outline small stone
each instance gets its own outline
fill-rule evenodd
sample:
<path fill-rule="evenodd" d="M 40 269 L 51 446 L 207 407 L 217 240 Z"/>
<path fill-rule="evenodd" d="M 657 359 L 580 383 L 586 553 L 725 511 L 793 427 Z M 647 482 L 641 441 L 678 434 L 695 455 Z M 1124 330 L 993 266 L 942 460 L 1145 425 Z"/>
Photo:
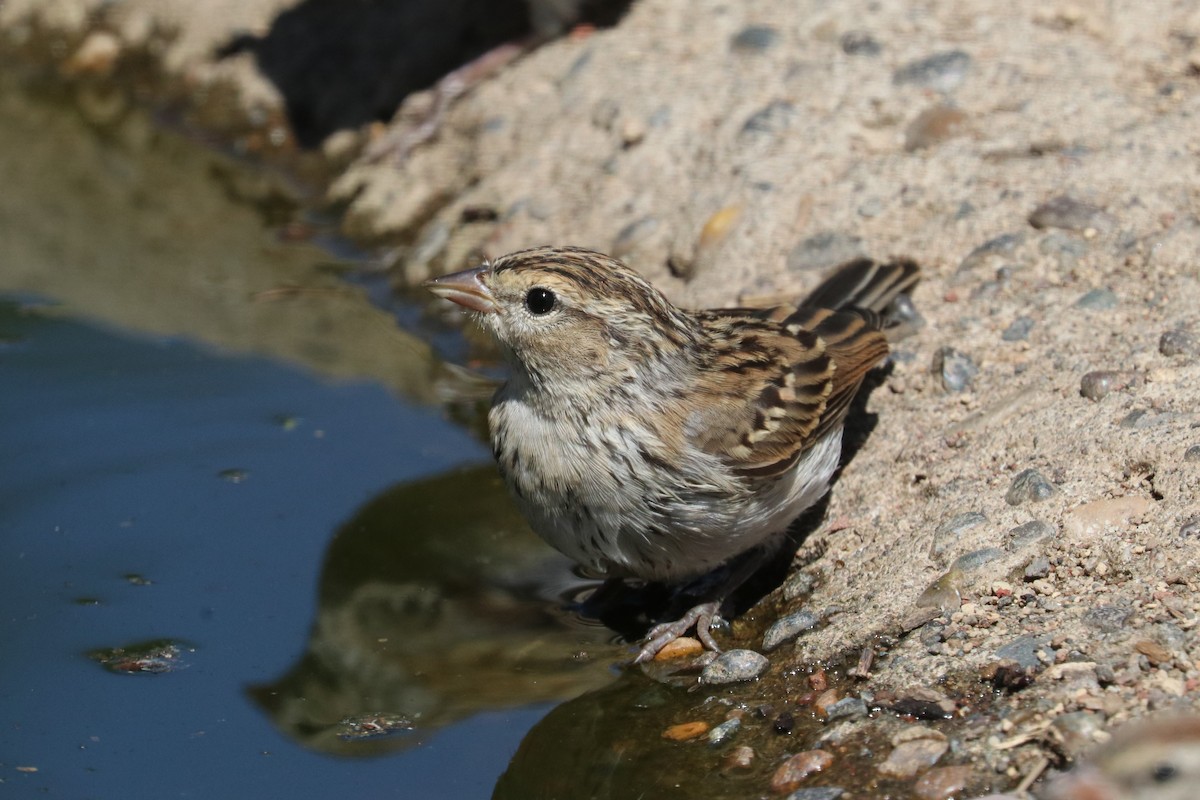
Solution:
<path fill-rule="evenodd" d="M 876 56 L 881 52 L 882 48 L 879 42 L 869 33 L 865 31 L 847 31 L 841 38 L 840 44 L 844 53 L 853 56 Z"/>
<path fill-rule="evenodd" d="M 731 39 L 731 51 L 742 53 L 756 53 L 764 51 L 774 46 L 779 41 L 779 33 L 774 27 L 763 25 L 752 25 L 743 29 Z"/>
<path fill-rule="evenodd" d="M 1104 231 L 1112 228 L 1115 221 L 1108 213 L 1098 206 L 1066 196 L 1060 196 L 1047 201 L 1035 209 L 1029 217 L 1030 224 L 1037 229 L 1054 228 L 1076 231 Z"/>
<path fill-rule="evenodd" d="M 801 783 L 810 775 L 820 772 L 828 768 L 834 761 L 833 755 L 827 751 L 817 749 L 801 752 L 791 757 L 777 768 L 771 780 L 771 790 L 779 795 L 789 793 L 799 788 Z"/>
<path fill-rule="evenodd" d="M 1200 537 L 1200 514 L 1187 520 L 1180 526 L 1179 535 L 1184 538 L 1191 538 Z"/>
<path fill-rule="evenodd" d="M 777 647 L 781 644 L 795 638 L 802 632 L 813 628 L 819 623 L 820 618 L 811 612 L 802 610 L 785 615 L 769 627 L 764 636 L 762 645 L 764 650 L 769 651 Z"/>
<path fill-rule="evenodd" d="M 951 570 L 958 570 L 965 573 L 974 571 L 985 565 L 1001 558 L 1005 555 L 1003 550 L 995 547 L 988 547 L 975 550 L 958 557 L 951 565 Z"/>
<path fill-rule="evenodd" d="M 782 592 L 784 600 L 790 602 L 804 596 L 810 595 L 814 591 L 816 584 L 816 579 L 814 575 L 808 572 L 801 571 L 788 578 L 782 588 Z"/>
<path fill-rule="evenodd" d="M 988 663 L 980 671 L 980 677 L 984 681 L 992 684 L 995 689 L 1002 691 L 1015 692 L 1028 686 L 1034 682 L 1036 675 L 1036 668 L 1023 667 L 1015 661 L 1007 659 Z"/>
<path fill-rule="evenodd" d="M 1036 670 L 1041 668 L 1042 663 L 1037 654 L 1039 650 L 1043 650 L 1048 647 L 1051 640 L 1049 635 L 1032 636 L 1028 635 L 1022 635 L 1000 647 L 995 652 L 997 659 L 1002 661 L 1006 660 L 1016 662 L 1022 669 Z"/>
<path fill-rule="evenodd" d="M 1029 502 L 1041 502 L 1052 496 L 1056 491 L 1047 479 L 1034 469 L 1027 469 L 1022 471 L 1015 476 L 1005 497 L 1007 503 L 1014 506 Z"/>
<path fill-rule="evenodd" d="M 1122 389 L 1135 384 L 1137 380 L 1136 372 L 1128 371 L 1099 370 L 1086 373 L 1081 379 L 1080 386 L 1080 395 L 1088 399 L 1098 401 L 1113 391 Z"/>
<path fill-rule="evenodd" d="M 946 390 L 953 392 L 960 392 L 968 388 L 980 370 L 970 357 L 951 347 L 946 346 L 940 348 L 935 352 L 931 365 L 931 371 L 934 376 L 940 377 L 942 385 Z"/>
<path fill-rule="evenodd" d="M 1106 288 L 1097 288 L 1086 293 L 1077 300 L 1074 305 L 1078 308 L 1088 310 L 1109 310 L 1117 307 L 1118 303 L 1118 298 L 1114 292 Z"/>
<path fill-rule="evenodd" d="M 821 787 L 812 787 L 799 789 L 790 794 L 786 800 L 836 800 L 844 794 L 844 790 L 839 787 L 823 786 Z"/>
<path fill-rule="evenodd" d="M 826 708 L 825 716 L 827 721 L 832 721 L 840 719 L 851 719 L 864 717 L 869 713 L 866 704 L 860 697 L 846 697 L 834 703 Z"/>
<path fill-rule="evenodd" d="M 1084 614 L 1081 620 L 1084 624 L 1102 633 L 1115 633 L 1123 630 L 1127 621 L 1132 614 L 1132 610 L 1128 607 L 1114 604 L 1108 604 L 1095 607 Z"/>
<path fill-rule="evenodd" d="M 835 688 L 829 688 L 821 693 L 813 702 L 813 707 L 816 712 L 823 717 L 827 717 L 829 709 L 842 698 L 840 694 Z"/>
<path fill-rule="evenodd" d="M 1173 660 L 1173 656 L 1171 652 L 1160 644 L 1150 639 L 1143 639 L 1134 643 L 1134 649 L 1148 658 L 1152 666 L 1157 667 L 1163 664 L 1168 664 Z"/>
<path fill-rule="evenodd" d="M 729 739 L 737 732 L 741 725 L 741 718 L 733 717 L 712 728 L 708 733 L 707 737 L 710 743 L 714 745 L 720 745 Z"/>
<path fill-rule="evenodd" d="M 969 117 L 961 110 L 949 105 L 939 105 L 921 112 L 905 129 L 905 151 L 910 152 L 925 149 L 955 137 L 963 135 L 969 131 Z"/>
<path fill-rule="evenodd" d="M 752 747 L 742 745 L 732 749 L 722 760 L 722 770 L 725 772 L 742 772 L 750 770 L 753 766 L 756 758 L 756 754 Z"/>
<path fill-rule="evenodd" d="M 654 661 L 665 661 L 698 655 L 704 651 L 703 644 L 697 639 L 690 637 L 680 637 L 665 645 L 654 657 Z"/>
<path fill-rule="evenodd" d="M 963 574 L 961 570 L 951 569 L 932 582 L 915 601 L 915 605 L 919 608 L 928 608 L 937 609 L 943 613 L 950 613 L 959 608 L 962 602 L 962 588 Z"/>
<path fill-rule="evenodd" d="M 1072 509 L 1064 519 L 1064 531 L 1073 536 L 1083 536 L 1095 533 L 1110 527 L 1120 526 L 1132 519 L 1146 514 L 1152 507 L 1152 502 L 1136 495 L 1115 498 L 1107 498 L 1094 501 Z"/>
<path fill-rule="evenodd" d="M 960 765 L 934 768 L 930 770 L 917 780 L 913 787 L 913 794 L 920 800 L 950 800 L 961 796 L 967 784 L 971 779 L 973 772 L 971 766 Z"/>
<path fill-rule="evenodd" d="M 1038 556 L 1030 561 L 1024 571 L 1024 576 L 1025 580 L 1030 581 L 1045 578 L 1050 574 L 1050 562 L 1045 556 Z"/>
<path fill-rule="evenodd" d="M 956 544 L 964 532 L 987 522 L 987 516 L 977 511 L 970 511 L 961 513 L 943 522 L 934 530 L 933 539 L 930 550 L 930 555 L 936 557 L 941 555 Z"/>
<path fill-rule="evenodd" d="M 879 198 L 875 197 L 869 199 L 860 205 L 857 210 L 860 216 L 867 218 L 873 218 L 879 215 L 883 210 L 883 201 Z"/>
<path fill-rule="evenodd" d="M 896 714 L 922 720 L 938 720 L 952 718 L 956 709 L 956 705 L 953 700 L 936 690 L 926 687 L 912 687 L 901 692 L 888 707 Z"/>
<path fill-rule="evenodd" d="M 947 741 L 933 738 L 922 738 L 903 742 L 895 747 L 884 762 L 877 767 L 878 771 L 884 775 L 897 778 L 910 778 L 934 765 L 950 747 Z"/>
<path fill-rule="evenodd" d="M 1142 430 L 1174 422 L 1181 416 L 1175 412 L 1169 412 L 1153 413 L 1146 409 L 1136 409 L 1128 414 L 1119 421 L 1118 427 L 1125 429 Z"/>
<path fill-rule="evenodd" d="M 797 117 L 797 110 L 793 104 L 785 101 L 775 101 L 751 115 L 743 125 L 740 136 L 747 138 L 772 138 L 789 130 Z"/>
<path fill-rule="evenodd" d="M 725 684 L 751 680 L 760 676 L 769 667 L 769 660 L 764 656 L 754 651 L 743 649 L 736 649 L 725 652 L 704 668 L 700 677 L 701 683 L 714 684 Z"/>
<path fill-rule="evenodd" d="M 684 741 L 696 738 L 703 735 L 709 731 L 710 725 L 703 721 L 692 721 L 674 725 L 669 727 L 663 731 L 662 738 L 674 741 Z"/>
<path fill-rule="evenodd" d="M 1165 356 L 1173 356 L 1177 355 L 1196 356 L 1200 355 L 1200 336 L 1188 331 L 1178 329 L 1165 332 L 1160 338 L 1159 347 L 1160 353 Z"/>
<path fill-rule="evenodd" d="M 865 255 L 863 241 L 860 237 L 832 231 L 825 231 L 810 236 L 792 248 L 787 257 L 787 268 L 792 271 L 805 271 L 826 270 Z"/>
<path fill-rule="evenodd" d="M 1025 240 L 1025 234 L 1018 232 L 1010 232 L 998 236 L 985 242 L 972 250 L 963 260 L 958 267 L 958 272 L 965 272 L 973 270 L 981 264 L 1003 256 L 1011 256 Z"/>
<path fill-rule="evenodd" d="M 1008 546 L 1012 549 L 1020 549 L 1050 536 L 1054 533 L 1054 528 L 1044 521 L 1036 519 L 1013 528 L 1008 531 Z"/>
<path fill-rule="evenodd" d="M 1035 321 L 1031 317 L 1025 316 L 1019 316 L 1002 332 L 1001 336 L 1002 340 L 1008 342 L 1023 341 L 1027 339 L 1031 331 L 1035 325 Z"/>
<path fill-rule="evenodd" d="M 1183 458 L 1184 462 L 1200 462 L 1200 445 L 1195 445 L 1188 448 L 1185 452 Z"/>
<path fill-rule="evenodd" d="M 795 725 L 795 720 L 794 716 L 791 712 L 785 711 L 779 714 L 772 723 L 772 728 L 777 734 L 786 735 L 791 734 Z"/>
<path fill-rule="evenodd" d="M 941 92 L 951 92 L 962 83 L 971 64 L 971 58 L 966 52 L 957 50 L 940 53 L 908 63 L 893 74 L 893 82 L 897 85 L 912 85 Z"/>
<path fill-rule="evenodd" d="M 965 532 L 988 521 L 988 517 L 979 511 L 965 511 L 948 519 L 934 529 L 934 540 L 929 547 L 929 554 L 935 558 L 953 548 Z"/>

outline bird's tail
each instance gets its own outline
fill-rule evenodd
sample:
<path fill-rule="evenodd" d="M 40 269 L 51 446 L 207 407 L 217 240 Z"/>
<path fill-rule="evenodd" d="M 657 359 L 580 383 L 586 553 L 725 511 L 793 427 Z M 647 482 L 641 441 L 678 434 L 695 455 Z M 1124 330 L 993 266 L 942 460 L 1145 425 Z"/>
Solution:
<path fill-rule="evenodd" d="M 798 305 L 802 308 L 824 308 L 833 310 L 856 309 L 867 310 L 884 316 L 892 302 L 901 294 L 910 292 L 920 278 L 920 267 L 911 259 L 897 259 L 883 264 L 864 257 L 842 264 Z"/>

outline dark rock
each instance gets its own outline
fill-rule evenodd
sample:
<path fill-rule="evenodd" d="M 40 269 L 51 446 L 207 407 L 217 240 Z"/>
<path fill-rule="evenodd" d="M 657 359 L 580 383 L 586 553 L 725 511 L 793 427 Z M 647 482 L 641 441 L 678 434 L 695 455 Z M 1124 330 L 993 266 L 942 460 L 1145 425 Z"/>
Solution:
<path fill-rule="evenodd" d="M 733 717 L 718 725 L 713 728 L 708 732 L 707 737 L 710 744 L 717 745 L 722 744 L 730 739 L 739 729 L 741 725 L 741 718 Z"/>
<path fill-rule="evenodd" d="M 763 638 L 763 649 L 769 651 L 777 647 L 781 644 L 797 637 L 801 632 L 812 629 L 819 623 L 820 619 L 816 614 L 806 610 L 800 610 L 783 616 L 769 627 Z"/>
<path fill-rule="evenodd" d="M 1036 670 L 1040 669 L 1042 664 L 1037 655 L 1038 651 L 1048 649 L 1051 639 L 1049 635 L 1032 636 L 1028 635 L 1022 635 L 997 649 L 995 655 L 1001 662 L 1006 660 L 1016 662 L 1022 669 Z"/>
<path fill-rule="evenodd" d="M 753 651 L 742 649 L 734 649 L 722 654 L 704 668 L 700 677 L 701 683 L 714 684 L 722 684 L 746 681 L 759 677 L 769 667 L 769 661 L 765 656 Z"/>
<path fill-rule="evenodd" d="M 1050 562 L 1045 556 L 1039 556 L 1030 561 L 1024 571 L 1024 578 L 1031 581 L 1047 577 L 1050 571 Z"/>
<path fill-rule="evenodd" d="M 787 269 L 794 271 L 825 270 L 864 255 L 863 241 L 860 237 L 832 231 L 825 231 L 813 235 L 803 240 L 792 249 L 787 258 Z"/>
<path fill-rule="evenodd" d="M 1029 217 L 1029 221 L 1032 226 L 1039 229 L 1054 228 L 1076 231 L 1094 230 L 1103 231 L 1111 229 L 1116 221 L 1100 207 L 1064 195 L 1049 200 L 1036 208 Z"/>
<path fill-rule="evenodd" d="M 924 720 L 949 719 L 953 717 L 956 707 L 954 701 L 935 690 L 923 687 L 917 687 L 903 691 L 887 708 L 899 715 Z"/>
<path fill-rule="evenodd" d="M 897 85 L 912 85 L 941 92 L 950 92 L 957 88 L 964 80 L 972 60 L 969 54 L 960 50 L 954 50 L 937 54 L 908 63 L 896 71 L 893 76 L 893 82 Z"/>
<path fill-rule="evenodd" d="M 774 731 L 779 734 L 786 735 L 791 733 L 795 725 L 794 715 L 790 712 L 785 711 L 780 713 L 775 719 L 772 724 Z"/>
<path fill-rule="evenodd" d="M 774 27 L 763 25 L 753 25 L 745 28 L 733 37 L 731 41 L 731 48 L 734 52 L 747 53 L 755 53 L 764 51 L 775 45 L 779 39 L 779 33 Z"/>
<path fill-rule="evenodd" d="M 1103 633 L 1114 633 L 1122 630 L 1128 618 L 1132 615 L 1132 611 L 1129 607 L 1118 605 L 1101 605 L 1085 613 L 1082 619 L 1083 623 Z"/>
<path fill-rule="evenodd" d="M 1050 536 L 1054 533 L 1054 528 L 1044 521 L 1035 519 L 1013 528 L 1008 531 L 1008 544 L 1011 549 L 1020 549 Z"/>
<path fill-rule="evenodd" d="M 1055 489 L 1041 473 L 1034 469 L 1026 469 L 1015 476 L 1005 497 L 1007 504 L 1016 506 L 1026 502 L 1040 502 L 1050 497 L 1055 493 Z"/>
<path fill-rule="evenodd" d="M 960 556 L 951 564 L 951 570 L 959 570 L 965 573 L 973 571 L 1004 556 L 1004 551 L 995 547 L 985 547 Z"/>
<path fill-rule="evenodd" d="M 1194 356 L 1200 355 L 1200 336 L 1188 331 L 1176 329 L 1162 333 L 1159 344 L 1159 350 L 1162 355 L 1169 356 L 1181 355 Z"/>
<path fill-rule="evenodd" d="M 1035 326 L 1035 322 L 1031 317 L 1025 316 L 1018 317 L 1002 332 L 1001 337 L 1003 341 L 1012 342 L 1026 340 L 1033 327 Z"/>
<path fill-rule="evenodd" d="M 743 125 L 740 136 L 752 138 L 763 137 L 772 138 L 788 130 L 792 125 L 797 115 L 797 110 L 793 104 L 785 101 L 775 101 L 752 115 Z"/>
<path fill-rule="evenodd" d="M 1025 688 L 1034 682 L 1036 675 L 1036 670 L 1022 665 L 1014 660 L 1001 660 L 987 664 L 981 669 L 980 674 L 982 680 L 991 684 L 998 690 L 1012 692 Z"/>
<path fill-rule="evenodd" d="M 841 38 L 840 42 L 843 52 L 852 56 L 876 56 L 881 52 L 882 48 L 880 44 L 870 33 L 863 31 L 847 31 Z"/>
<path fill-rule="evenodd" d="M 1118 299 L 1115 293 L 1106 288 L 1097 288 L 1086 293 L 1078 299 L 1074 305 L 1078 308 L 1088 310 L 1109 310 L 1115 308 L 1118 304 Z"/>
<path fill-rule="evenodd" d="M 951 347 L 943 347 L 935 352 L 931 366 L 931 371 L 933 375 L 940 377 L 942 386 L 949 391 L 956 392 L 962 391 L 969 387 L 973 379 L 977 376 L 979 369 L 969 356 Z"/>

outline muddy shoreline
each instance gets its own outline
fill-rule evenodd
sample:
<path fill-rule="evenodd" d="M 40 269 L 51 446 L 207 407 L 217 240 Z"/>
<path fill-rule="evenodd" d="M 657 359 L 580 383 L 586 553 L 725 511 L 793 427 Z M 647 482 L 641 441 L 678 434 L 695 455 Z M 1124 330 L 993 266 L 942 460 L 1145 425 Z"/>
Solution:
<path fill-rule="evenodd" d="M 476 258 L 541 243 L 572 243 L 617 253 L 683 304 L 705 306 L 800 296 L 833 264 L 858 255 L 912 255 L 926 271 L 914 300 L 927 324 L 898 347 L 893 369 L 869 400 L 876 427 L 836 484 L 825 519 L 798 553 L 796 575 L 752 614 L 774 618 L 809 611 L 815 619 L 768 653 L 772 664 L 752 694 L 770 713 L 740 722 L 745 742 L 766 734 L 784 708 L 810 715 L 821 692 L 809 680 L 817 664 L 851 664 L 870 651 L 869 675 L 838 684 L 843 705 L 823 735 L 830 748 L 874 741 L 881 766 L 898 749 L 927 754 L 877 779 L 914 788 L 931 765 L 977 792 L 1014 790 L 1027 777 L 1089 752 L 1125 723 L 1152 714 L 1194 712 L 1200 679 L 1200 555 L 1200 157 L 1194 132 L 1200 115 L 1200 14 L 1183 4 L 1114 2 L 1100 7 L 1021 2 L 1002 12 L 983 2 L 915 6 L 895 0 L 793 5 L 785 18 L 772 3 L 638 2 L 614 26 L 567 26 L 567 33 L 490 71 L 438 115 L 434 133 L 417 137 L 438 97 L 425 91 L 408 96 L 389 123 L 364 121 L 323 133 L 298 135 L 288 97 L 248 41 L 266 41 L 293 0 L 191 4 L 161 0 L 9 0 L 0 7 L 0 56 L 26 88 L 59 92 L 95 127 L 117 126 L 130 107 L 148 108 L 208 146 L 270 169 L 293 200 L 335 214 L 345 236 L 388 251 L 393 283 L 403 287 Z M 760 651 L 761 644 L 733 625 L 734 643 Z"/>

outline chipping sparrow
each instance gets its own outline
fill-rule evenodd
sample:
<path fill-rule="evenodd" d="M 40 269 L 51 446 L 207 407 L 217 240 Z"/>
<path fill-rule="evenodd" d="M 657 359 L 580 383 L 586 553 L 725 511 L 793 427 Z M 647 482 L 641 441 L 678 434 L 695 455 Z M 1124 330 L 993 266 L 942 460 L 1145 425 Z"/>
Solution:
<path fill-rule="evenodd" d="M 908 260 L 881 265 L 863 258 L 843 266 L 800 306 L 684 311 L 671 304 L 659 291 L 620 261 L 585 249 L 544 247 L 517 252 L 473 269 L 427 281 L 429 290 L 470 310 L 501 346 L 513 372 L 495 396 L 489 417 L 494 455 L 514 498 L 535 531 L 558 550 L 604 575 L 677 583 L 703 574 L 752 549 L 779 542 L 791 521 L 823 495 L 839 462 L 843 425 L 849 405 L 867 373 L 889 353 L 879 312 L 918 280 L 918 267 Z M 634 662 L 646 660 L 694 625 L 705 646 L 719 650 L 709 631 L 720 600 L 696 606 L 679 620 L 656 627 Z"/>

